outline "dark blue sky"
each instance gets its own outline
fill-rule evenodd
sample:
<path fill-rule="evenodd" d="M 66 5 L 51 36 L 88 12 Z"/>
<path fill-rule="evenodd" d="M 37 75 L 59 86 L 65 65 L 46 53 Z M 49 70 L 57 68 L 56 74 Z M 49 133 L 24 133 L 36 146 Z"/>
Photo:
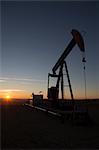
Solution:
<path fill-rule="evenodd" d="M 47 88 L 47 75 L 51 70 L 54 65 L 72 38 L 71 31 L 72 29 L 76 29 L 81 32 L 84 37 L 86 52 L 86 57 L 87 61 L 86 65 L 87 85 L 87 97 L 99 97 L 99 59 L 98 61 L 99 53 L 99 18 L 99 2 L 65 2 L 67 1 L 59 2 L 33 2 L 35 1 L 25 2 L 5 1 L 1 3 L 1 51 L 2 65 L 0 79 L 1 77 L 2 89 L 0 90 L 12 89 L 16 89 L 28 92 L 28 96 L 32 92 L 38 93 L 41 89 L 45 95 Z M 79 95 L 84 96 L 84 88 L 83 73 L 81 59 L 82 59 L 80 50 L 76 45 L 75 47 L 67 58 L 67 62 L 75 97 Z"/>

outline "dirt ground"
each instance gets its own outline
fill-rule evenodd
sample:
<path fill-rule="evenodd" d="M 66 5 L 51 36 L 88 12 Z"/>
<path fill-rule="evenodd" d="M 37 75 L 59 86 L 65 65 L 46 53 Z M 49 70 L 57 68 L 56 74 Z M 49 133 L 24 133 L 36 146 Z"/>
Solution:
<path fill-rule="evenodd" d="M 71 121 L 66 120 L 63 124 L 60 119 L 60 118 L 50 115 L 40 111 L 41 110 L 36 110 L 27 106 L 24 106 L 23 103 L 11 103 L 7 104 L 2 103 L 4 104 L 0 104 L 1 125 L 1 149 L 37 149 L 35 148 L 44 149 L 52 149 L 54 148 L 59 149 L 64 148 L 62 149 L 71 148 L 93 148 L 91 149 L 99 148 L 99 125 L 98 121 L 96 124 L 95 115 L 98 120 L 99 115 L 99 111 L 98 108 L 96 113 L 93 113 L 96 111 L 91 112 L 90 114 L 94 120 L 95 123 L 86 125 L 81 125 L 72 124 Z"/>

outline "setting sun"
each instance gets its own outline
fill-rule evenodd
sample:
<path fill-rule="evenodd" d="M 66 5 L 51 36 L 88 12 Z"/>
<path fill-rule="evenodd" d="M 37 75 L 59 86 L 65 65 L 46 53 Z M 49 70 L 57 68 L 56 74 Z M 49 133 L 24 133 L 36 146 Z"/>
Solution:
<path fill-rule="evenodd" d="M 11 98 L 10 95 L 6 95 L 5 99 L 8 100 L 12 99 Z"/>
<path fill-rule="evenodd" d="M 8 95 L 7 94 L 6 99 L 9 99 L 11 97 Z"/>

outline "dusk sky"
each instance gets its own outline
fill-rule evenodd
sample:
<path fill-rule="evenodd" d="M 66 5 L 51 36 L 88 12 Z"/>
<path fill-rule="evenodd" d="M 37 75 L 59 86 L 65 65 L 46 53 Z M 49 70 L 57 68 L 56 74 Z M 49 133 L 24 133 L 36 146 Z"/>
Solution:
<path fill-rule="evenodd" d="M 70 2 L 66 1 L 48 2 L 36 1 L 38 2 L 30 1 L 20 1 L 22 2 L 14 1 L 2 1 L 0 5 L 1 15 L 1 35 L 0 58 L 0 93 L 0 97 L 4 97 L 9 93 L 11 97 L 24 98 L 29 98 L 32 92 L 39 94 L 39 90 L 43 92 L 45 98 L 47 94 L 47 77 L 49 72 L 51 73 L 53 67 L 64 50 L 72 39 L 71 30 L 76 29 L 81 33 L 84 39 L 86 55 L 86 80 L 87 94 L 87 98 L 99 98 L 99 1 L 93 2 L 92 1 L 88 2 L 74 1 Z M 66 59 L 70 76 L 72 86 L 74 95 L 74 98 L 84 98 L 84 78 L 83 73 L 82 54 L 80 50 L 77 45 L 76 45 Z M 69 90 L 66 86 L 65 93 L 66 98 L 69 97 Z"/>

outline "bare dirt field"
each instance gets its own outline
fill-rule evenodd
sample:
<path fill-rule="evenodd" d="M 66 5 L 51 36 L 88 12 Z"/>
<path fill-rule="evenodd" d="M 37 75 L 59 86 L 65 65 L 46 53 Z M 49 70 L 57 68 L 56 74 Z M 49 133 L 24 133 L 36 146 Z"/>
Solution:
<path fill-rule="evenodd" d="M 37 149 L 35 148 L 44 149 L 50 149 L 57 148 L 55 149 L 62 148 L 64 149 L 69 148 L 85 148 L 93 148 L 91 149 L 99 148 L 99 117 L 99 108 L 96 104 L 96 109 L 92 107 L 93 105 L 94 104 L 90 104 L 89 111 L 90 109 L 90 115 L 93 121 L 92 125 L 91 123 L 87 125 L 81 125 L 72 124 L 71 121 L 66 120 L 63 124 L 60 119 L 60 118 L 47 114 L 39 110 L 34 109 L 23 105 L 23 102 L 18 103 L 14 102 L 13 103 L 9 102 L 11 103 L 2 103 L 0 104 L 1 124 L 1 149 Z"/>

